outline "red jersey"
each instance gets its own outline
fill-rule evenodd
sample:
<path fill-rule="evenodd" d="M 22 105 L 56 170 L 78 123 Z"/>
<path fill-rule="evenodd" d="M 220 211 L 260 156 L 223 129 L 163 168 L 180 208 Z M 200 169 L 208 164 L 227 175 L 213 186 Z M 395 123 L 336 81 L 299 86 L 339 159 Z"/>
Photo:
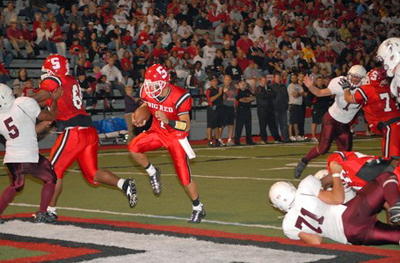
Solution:
<path fill-rule="evenodd" d="M 373 169 L 371 165 L 371 170 L 367 170 L 366 172 L 360 171 L 368 163 L 381 157 L 376 156 L 366 155 L 352 151 L 348 152 L 342 151 L 336 151 L 328 157 L 327 163 L 328 171 L 330 171 L 329 167 L 331 162 L 334 161 L 338 162 L 342 167 L 341 178 L 345 186 L 350 187 L 357 191 L 364 187 L 367 183 L 380 174 L 382 169 Z M 394 172 L 399 180 L 400 178 L 400 167 L 397 167 Z M 374 167 L 377 168 L 377 166 Z"/>
<path fill-rule="evenodd" d="M 91 119 L 89 115 L 85 110 L 83 103 L 83 99 L 81 89 L 77 81 L 73 76 L 69 75 L 63 76 L 51 76 L 44 78 L 40 85 L 40 89 L 50 92 L 52 92 L 59 87 L 62 87 L 63 91 L 62 96 L 58 99 L 57 104 L 57 111 L 56 120 L 59 130 L 62 130 L 67 127 L 81 126 L 85 127 L 92 126 Z M 51 104 L 51 99 L 49 99 L 48 104 Z"/>
<path fill-rule="evenodd" d="M 367 85 L 363 85 L 359 88 L 357 88 L 354 95 L 354 99 L 357 104 L 361 104 L 363 107 L 366 119 L 370 126 L 371 130 L 375 133 L 383 134 L 377 128 L 378 122 L 385 122 L 391 120 L 391 119 L 400 117 L 400 111 L 397 107 L 396 102 L 390 95 L 389 85 L 374 85 L 369 84 Z"/>
<path fill-rule="evenodd" d="M 166 117 L 170 120 L 174 120 L 175 121 L 180 120 L 178 116 L 185 114 L 189 114 L 192 107 L 192 99 L 189 93 L 184 89 L 177 86 L 171 84 L 167 84 L 166 88 L 169 88 L 169 92 L 163 99 L 153 98 L 149 97 L 142 87 L 140 93 L 141 100 L 146 103 L 151 114 L 155 117 L 155 112 L 159 110 L 165 113 Z M 154 117 L 150 130 L 153 130 L 162 135 L 166 137 L 172 137 L 182 139 L 188 136 L 188 132 L 182 131 L 177 130 L 170 127 L 169 125 L 158 120 Z"/>

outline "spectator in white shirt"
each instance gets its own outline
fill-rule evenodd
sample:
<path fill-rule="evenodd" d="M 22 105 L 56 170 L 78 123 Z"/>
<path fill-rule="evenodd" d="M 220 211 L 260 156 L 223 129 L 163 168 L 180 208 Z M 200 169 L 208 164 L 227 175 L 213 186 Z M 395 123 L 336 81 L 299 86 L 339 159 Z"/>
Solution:
<path fill-rule="evenodd" d="M 115 14 L 113 16 L 113 20 L 115 20 L 116 24 L 119 25 L 120 28 L 125 29 L 127 28 L 127 24 L 129 23 L 125 16 L 122 12 L 122 9 L 120 8 L 116 8 Z"/>
<path fill-rule="evenodd" d="M 176 32 L 178 30 L 178 26 L 177 22 L 174 17 L 174 14 L 171 12 L 168 17 L 165 21 L 171 28 L 173 32 Z"/>
<path fill-rule="evenodd" d="M 203 53 L 204 51 L 204 55 L 206 66 L 206 67 L 209 66 L 213 65 L 215 56 L 216 56 L 216 47 L 214 46 L 213 45 L 211 40 L 209 38 L 206 43 L 206 47 L 205 45 L 202 49 Z"/>
<path fill-rule="evenodd" d="M 124 80 L 122 74 L 119 69 L 115 66 L 114 65 L 115 61 L 113 57 L 108 59 L 108 64 L 104 66 L 101 70 L 102 75 L 105 75 L 107 78 L 107 82 L 111 84 L 111 91 L 112 93 L 114 89 L 118 89 L 120 91 L 121 95 L 121 96 L 125 96 L 125 88 L 123 84 Z"/>
<path fill-rule="evenodd" d="M 183 20 L 181 25 L 178 27 L 178 31 L 177 32 L 179 36 L 180 37 L 182 38 L 182 42 L 185 42 L 190 43 L 190 40 L 193 34 L 193 31 L 190 25 L 187 24 L 187 21 Z"/>

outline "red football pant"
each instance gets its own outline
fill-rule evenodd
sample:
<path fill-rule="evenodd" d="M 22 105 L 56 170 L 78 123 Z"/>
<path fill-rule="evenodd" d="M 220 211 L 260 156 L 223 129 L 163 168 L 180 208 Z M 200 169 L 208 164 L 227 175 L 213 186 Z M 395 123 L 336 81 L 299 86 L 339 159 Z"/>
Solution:
<path fill-rule="evenodd" d="M 191 174 L 189 164 L 188 157 L 185 151 L 179 142 L 177 138 L 171 137 L 165 137 L 161 135 L 157 132 L 153 130 L 150 130 L 140 134 L 131 141 L 128 147 L 129 151 L 137 153 L 143 153 L 154 150 L 164 147 L 168 149 L 174 164 L 175 169 L 179 179 L 184 186 L 188 185 L 191 181 Z"/>
<path fill-rule="evenodd" d="M 396 122 L 386 127 L 386 129 L 383 135 L 382 142 L 382 155 L 387 158 L 393 156 L 400 156 L 400 122 Z"/>
<path fill-rule="evenodd" d="M 93 127 L 75 127 L 70 129 L 66 129 L 57 139 L 55 144 L 52 149 L 50 159 L 58 179 L 62 179 L 65 171 L 76 159 L 78 163 L 85 179 L 92 184 L 98 184 L 94 181 L 94 177 L 98 169 L 98 161 L 97 157 L 98 145 L 98 135 L 96 129 Z"/>
<path fill-rule="evenodd" d="M 394 244 L 398 245 L 400 240 L 400 225 L 391 225 L 385 224 L 377 220 L 377 215 L 382 209 L 385 202 L 392 203 L 399 198 L 400 194 L 396 183 L 388 182 L 392 178 L 394 174 L 390 172 L 384 172 L 375 179 L 370 182 L 357 193 L 356 197 L 346 203 L 347 208 L 342 216 L 345 235 L 350 243 L 354 245 L 377 245 Z"/>

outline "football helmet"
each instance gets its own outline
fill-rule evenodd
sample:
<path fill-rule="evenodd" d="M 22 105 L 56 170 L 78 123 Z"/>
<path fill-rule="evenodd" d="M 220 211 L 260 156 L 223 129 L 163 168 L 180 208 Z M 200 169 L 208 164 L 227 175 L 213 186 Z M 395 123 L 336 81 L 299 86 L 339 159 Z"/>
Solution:
<path fill-rule="evenodd" d="M 51 55 L 46 58 L 43 63 L 42 70 L 42 71 L 47 73 L 47 75 L 56 75 L 61 76 L 69 74 L 69 63 L 67 58 L 63 56 L 56 54 L 55 55 Z"/>
<path fill-rule="evenodd" d="M 166 68 L 160 64 L 154 64 L 146 70 L 144 83 L 143 86 L 146 93 L 149 97 L 154 98 L 155 98 L 161 95 L 163 90 L 167 85 L 170 79 L 169 73 L 168 72 Z"/>
<path fill-rule="evenodd" d="M 349 70 L 347 76 L 348 79 L 352 87 L 357 87 L 363 84 L 363 81 L 366 76 L 367 73 L 365 68 L 363 66 L 359 65 L 353 65 Z"/>
<path fill-rule="evenodd" d="M 324 169 L 325 170 L 321 170 L 314 174 L 314 178 L 315 177 L 320 180 L 329 174 L 328 170 Z"/>
<path fill-rule="evenodd" d="M 369 71 L 367 75 L 367 84 L 369 84 L 373 86 L 379 86 L 384 87 L 389 85 L 387 78 L 386 70 L 381 67 L 377 68 L 375 68 Z"/>
<path fill-rule="evenodd" d="M 400 63 L 400 38 L 398 37 L 393 37 L 387 39 L 381 43 L 378 49 L 376 59 L 382 62 L 384 68 L 387 72 L 387 76 L 392 77 L 393 77 L 395 73 L 394 70 L 396 66 Z"/>
<path fill-rule="evenodd" d="M 3 110 L 9 108 L 13 103 L 15 99 L 15 97 L 11 88 L 4 84 L 0 84 L 0 110 Z"/>
<path fill-rule="evenodd" d="M 286 212 L 291 208 L 294 203 L 296 192 L 296 188 L 290 182 L 280 181 L 281 182 L 277 182 L 271 186 L 269 193 L 269 197 L 273 207 L 274 207 L 284 212 Z"/>

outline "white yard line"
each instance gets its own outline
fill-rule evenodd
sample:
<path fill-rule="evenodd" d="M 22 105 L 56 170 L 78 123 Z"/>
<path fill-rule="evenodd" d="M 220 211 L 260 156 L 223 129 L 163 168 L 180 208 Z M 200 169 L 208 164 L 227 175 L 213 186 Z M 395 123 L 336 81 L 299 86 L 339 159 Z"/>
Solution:
<path fill-rule="evenodd" d="M 101 210 L 87 209 L 78 208 L 70 207 L 57 207 L 58 210 L 63 210 L 83 212 L 91 213 L 116 215 L 136 217 L 155 218 L 161 219 L 174 220 L 187 221 L 188 218 L 169 216 L 156 215 L 137 213 L 125 213 L 110 211 Z M 254 228 L 275 229 L 280 230 L 283 228 L 269 225 L 249 224 L 236 222 L 232 222 L 213 220 L 209 220 L 203 219 L 202 222 L 210 223 L 211 224 L 226 225 L 246 227 L 250 228 Z M 22 203 L 11 203 L 10 205 L 14 206 L 25 207 L 40 207 L 37 205 Z"/>
<path fill-rule="evenodd" d="M 279 181 L 283 180 L 290 181 L 301 181 L 298 179 L 294 179 L 274 178 L 270 178 L 250 177 L 236 177 L 224 176 L 204 175 L 192 175 L 193 177 L 211 179 L 232 180 L 243 180 L 264 181 Z M 113 171 L 114 174 L 133 175 L 146 175 L 145 173 L 125 172 L 123 172 Z M 81 173 L 81 171 L 76 169 L 69 169 L 66 171 L 76 173 Z M 176 177 L 176 174 L 170 174 L 162 173 L 162 176 L 175 177 Z"/>

